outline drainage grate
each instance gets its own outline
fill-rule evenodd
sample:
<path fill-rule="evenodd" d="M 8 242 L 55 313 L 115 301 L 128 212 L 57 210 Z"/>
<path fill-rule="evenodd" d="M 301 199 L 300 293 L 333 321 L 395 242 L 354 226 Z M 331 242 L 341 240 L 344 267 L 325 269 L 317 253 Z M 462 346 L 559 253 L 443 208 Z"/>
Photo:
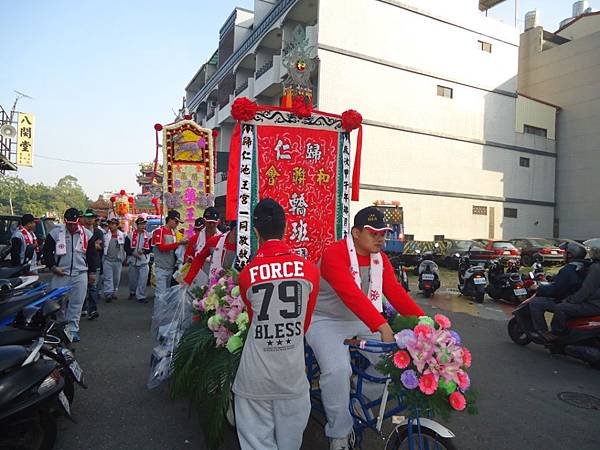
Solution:
<path fill-rule="evenodd" d="M 558 394 L 558 398 L 562 401 L 573 406 L 584 409 L 596 410 L 600 410 L 600 398 L 590 395 L 581 393 L 571 392 L 563 392 Z"/>

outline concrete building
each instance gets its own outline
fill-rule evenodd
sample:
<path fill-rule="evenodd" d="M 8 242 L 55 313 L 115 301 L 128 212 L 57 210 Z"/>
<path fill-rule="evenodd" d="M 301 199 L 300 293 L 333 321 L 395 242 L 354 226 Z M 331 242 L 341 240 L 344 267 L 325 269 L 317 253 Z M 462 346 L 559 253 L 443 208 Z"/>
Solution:
<path fill-rule="evenodd" d="M 285 70 L 281 63 L 281 53 L 287 38 L 300 23 L 317 50 L 319 65 L 312 78 L 315 104 L 320 110 L 340 113 L 349 108 L 357 109 L 365 118 L 360 202 L 352 205 L 357 209 L 378 200 L 402 202 L 406 234 L 423 241 L 442 235 L 448 238 L 509 238 L 526 235 L 552 236 L 555 200 L 555 107 L 517 94 L 518 31 L 481 13 L 504 0 L 279 0 L 256 0 L 254 12 L 236 8 L 221 29 L 218 50 L 202 66 L 186 88 L 187 107 L 206 128 L 220 127 L 218 172 L 226 168 L 227 150 L 233 124 L 229 109 L 236 96 L 250 97 L 262 104 L 279 104 Z M 528 125 L 548 129 L 546 137 L 529 133 Z M 217 194 L 224 194 L 224 183 L 218 183 Z"/>
<path fill-rule="evenodd" d="M 560 29 L 553 33 L 547 31 L 537 24 L 536 12 L 528 13 L 530 19 L 520 42 L 518 91 L 560 106 L 560 111 L 557 132 L 557 177 L 556 186 L 557 198 L 555 234 L 576 239 L 584 239 L 600 236 L 600 206 L 597 195 L 600 190 L 600 155 L 600 123 L 600 12 L 590 12 L 588 2 L 578 2 L 574 4 L 573 16 L 562 22 Z M 546 132 L 542 127 L 531 131 L 542 135 Z"/>

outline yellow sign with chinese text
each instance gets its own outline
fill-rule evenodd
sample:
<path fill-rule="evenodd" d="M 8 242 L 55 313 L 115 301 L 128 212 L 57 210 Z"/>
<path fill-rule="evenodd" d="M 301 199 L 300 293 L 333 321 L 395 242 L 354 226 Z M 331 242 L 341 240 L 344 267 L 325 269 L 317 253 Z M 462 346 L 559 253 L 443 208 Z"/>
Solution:
<path fill-rule="evenodd" d="M 17 165 L 31 167 L 33 166 L 33 144 L 35 120 L 33 114 L 19 112 L 18 117 L 17 155 Z"/>

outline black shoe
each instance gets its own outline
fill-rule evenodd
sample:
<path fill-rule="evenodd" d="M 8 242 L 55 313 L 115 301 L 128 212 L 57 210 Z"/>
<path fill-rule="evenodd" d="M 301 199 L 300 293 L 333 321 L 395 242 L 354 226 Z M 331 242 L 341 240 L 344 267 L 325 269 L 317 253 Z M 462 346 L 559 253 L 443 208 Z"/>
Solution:
<path fill-rule="evenodd" d="M 128 299 L 131 300 L 135 299 L 135 294 L 130 293 Z"/>
<path fill-rule="evenodd" d="M 93 311 L 89 313 L 88 320 L 93 320 L 99 317 L 99 313 L 97 311 Z"/>
<path fill-rule="evenodd" d="M 81 315 L 81 317 L 86 317 L 88 314 L 87 310 L 82 310 Z"/>
<path fill-rule="evenodd" d="M 145 298 L 143 299 L 138 299 L 137 302 L 143 304 L 147 304 L 148 302 L 149 301 Z"/>
<path fill-rule="evenodd" d="M 107 296 L 106 298 L 105 296 L 105 301 L 106 303 L 110 303 L 112 300 L 112 296 Z"/>

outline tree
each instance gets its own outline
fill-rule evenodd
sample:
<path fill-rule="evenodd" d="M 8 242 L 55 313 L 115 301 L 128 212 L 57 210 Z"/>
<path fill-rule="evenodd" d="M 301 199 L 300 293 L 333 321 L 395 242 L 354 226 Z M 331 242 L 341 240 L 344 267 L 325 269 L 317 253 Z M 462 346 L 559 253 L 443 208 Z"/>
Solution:
<path fill-rule="evenodd" d="M 88 207 L 90 201 L 74 176 L 68 175 L 60 179 L 56 186 L 48 186 L 41 183 L 30 185 L 26 183 L 19 177 L 0 175 L 0 214 L 11 214 L 10 202 L 11 198 L 15 215 L 21 215 L 25 213 L 31 213 L 39 217 L 49 211 L 61 216 L 67 208 L 74 207 L 82 210 Z"/>

